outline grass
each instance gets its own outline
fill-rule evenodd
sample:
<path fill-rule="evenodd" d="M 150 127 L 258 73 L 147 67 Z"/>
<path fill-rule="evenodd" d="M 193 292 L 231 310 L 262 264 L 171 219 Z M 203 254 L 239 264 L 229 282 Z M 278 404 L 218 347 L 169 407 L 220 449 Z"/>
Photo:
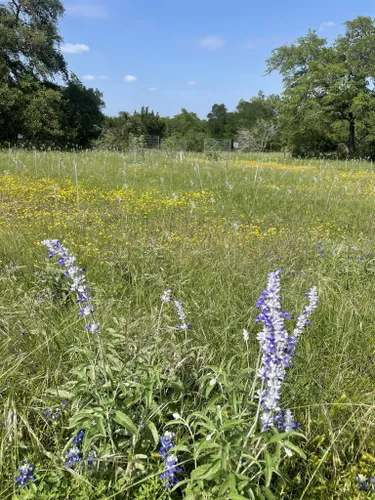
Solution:
<path fill-rule="evenodd" d="M 374 475 L 375 315 L 375 266 L 374 215 L 375 177 L 372 164 L 364 162 L 302 161 L 274 155 L 227 155 L 210 159 L 198 154 L 177 155 L 155 152 L 123 154 L 99 151 L 82 153 L 6 151 L 0 153 L 0 385 L 4 425 L 0 427 L 0 498 L 18 498 L 14 477 L 22 460 L 31 453 L 52 458 L 49 450 L 64 449 L 69 420 L 76 409 L 68 405 L 62 418 L 52 424 L 44 415 L 44 410 L 58 403 L 52 392 L 75 377 L 77 369 L 96 355 L 92 339 L 83 329 L 66 287 L 39 242 L 46 238 L 60 238 L 86 269 L 104 346 L 116 336 L 124 359 L 136 348 L 148 346 L 159 359 L 172 363 L 175 345 L 185 340 L 169 328 L 177 320 L 169 310 L 160 322 L 160 294 L 168 287 L 183 301 L 193 327 L 189 335 L 189 345 L 194 351 L 189 363 L 191 373 L 201 373 L 202 367 L 225 366 L 233 356 L 245 351 L 241 330 L 249 329 L 249 364 L 254 368 L 258 353 L 255 301 L 264 288 L 268 272 L 283 268 L 282 286 L 285 309 L 296 314 L 304 306 L 303 293 L 315 283 L 319 294 L 319 307 L 298 348 L 298 358 L 284 389 L 283 406 L 293 409 L 308 440 L 302 445 L 308 457 L 305 462 L 295 455 L 285 464 L 289 479 L 277 484 L 280 498 L 362 498 L 356 487 L 355 474 Z M 82 498 L 66 491 L 61 498 Z M 54 498 L 35 493 L 31 498 Z"/>

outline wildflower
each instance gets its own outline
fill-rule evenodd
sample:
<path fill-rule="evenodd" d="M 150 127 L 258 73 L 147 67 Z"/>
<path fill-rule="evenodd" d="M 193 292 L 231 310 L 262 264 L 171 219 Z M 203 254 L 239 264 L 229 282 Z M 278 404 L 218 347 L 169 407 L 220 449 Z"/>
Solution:
<path fill-rule="evenodd" d="M 93 324 L 87 324 L 83 327 L 86 329 L 90 331 L 90 333 L 98 333 L 100 331 L 101 327 L 102 326 L 96 323 L 91 323 Z"/>
<path fill-rule="evenodd" d="M 90 305 L 84 307 L 79 311 L 78 316 L 89 316 L 94 312 L 94 308 Z"/>
<path fill-rule="evenodd" d="M 65 267 L 64 277 L 70 278 L 71 282 L 70 291 L 76 292 L 77 296 L 76 302 L 80 304 L 86 304 L 79 310 L 78 316 L 89 317 L 91 321 L 84 327 L 92 333 L 98 333 L 101 327 L 95 322 L 94 313 L 94 309 L 91 303 L 91 297 L 84 274 L 85 270 L 84 268 L 79 268 L 76 264 L 76 260 L 74 256 L 70 254 L 67 248 L 57 240 L 45 240 L 40 243 L 48 247 L 49 251 L 48 256 L 49 260 L 56 255 L 58 257 L 58 264 Z"/>
<path fill-rule="evenodd" d="M 281 269 L 269 274 L 267 286 L 257 301 L 256 306 L 260 311 L 256 321 L 263 323 L 263 329 L 257 336 L 261 346 L 262 362 L 259 374 L 262 380 L 262 385 L 259 392 L 260 404 L 262 408 L 261 422 L 265 431 L 276 426 L 281 430 L 290 430 L 298 428 L 290 411 L 285 412 L 279 407 L 282 391 L 282 384 L 286 375 L 286 367 L 290 366 L 292 357 L 296 356 L 296 346 L 303 330 L 309 323 L 309 317 L 317 306 L 317 291 L 315 286 L 306 294 L 309 298 L 309 305 L 305 307 L 302 313 L 297 319 L 297 325 L 290 335 L 285 328 L 285 319 L 291 317 L 289 313 L 281 309 L 280 282 Z"/>
<path fill-rule="evenodd" d="M 175 446 L 174 440 L 176 435 L 172 432 L 166 431 L 164 435 L 160 437 L 160 441 L 162 445 L 159 452 L 165 464 L 164 471 L 160 476 L 165 482 L 165 487 L 170 490 L 178 481 L 178 474 L 182 472 L 182 469 L 178 465 L 178 459 L 176 455 L 169 453 L 171 449 Z"/>
<path fill-rule="evenodd" d="M 73 468 L 78 464 L 81 464 L 82 462 L 80 449 L 76 446 L 70 448 L 66 454 L 67 461 L 65 463 L 66 467 Z"/>
<path fill-rule="evenodd" d="M 171 302 L 172 300 L 172 293 L 170 289 L 164 291 L 162 296 L 161 297 L 161 301 L 164 303 Z"/>
<path fill-rule="evenodd" d="M 316 308 L 318 304 L 317 288 L 314 286 L 304 295 L 309 298 L 309 303 L 303 310 L 301 315 L 297 319 L 297 323 L 295 328 L 291 336 L 289 343 L 293 348 L 291 354 L 295 356 L 295 348 L 299 340 L 301 334 L 303 330 L 306 326 L 310 324 L 309 318 Z"/>
<path fill-rule="evenodd" d="M 191 326 L 190 322 L 186 322 L 186 314 L 183 307 L 183 302 L 179 301 L 174 301 L 175 308 L 174 306 L 174 308 L 177 313 L 180 320 L 180 322 L 177 326 L 178 329 L 186 330 L 191 328 Z"/>
<path fill-rule="evenodd" d="M 51 421 L 56 420 L 60 417 L 60 408 L 53 410 L 50 408 L 49 408 L 43 412 L 44 414 L 47 418 L 49 422 L 53 422 Z"/>
<path fill-rule="evenodd" d="M 98 455 L 96 451 L 95 450 L 91 450 L 88 455 L 85 460 L 86 460 L 88 468 L 89 467 L 91 467 L 93 465 L 94 461 L 98 459 Z"/>
<path fill-rule="evenodd" d="M 173 413 L 173 417 L 176 421 L 177 420 L 183 419 L 182 418 L 180 414 L 176 412 L 177 413 Z"/>
<path fill-rule="evenodd" d="M 294 417 L 291 411 L 292 410 L 286 410 L 280 409 L 279 413 L 274 418 L 276 425 L 277 423 L 278 431 L 281 432 L 288 432 L 296 430 L 301 426 L 298 422 L 295 422 Z"/>
<path fill-rule="evenodd" d="M 356 475 L 357 487 L 360 490 L 369 491 L 369 490 L 374 488 L 375 477 L 370 477 L 369 479 L 372 484 L 370 485 L 368 482 L 368 481 L 367 477 L 361 474 Z"/>
<path fill-rule="evenodd" d="M 79 430 L 75 437 L 72 444 L 80 446 L 83 442 L 83 440 L 85 435 L 85 431 L 86 430 L 83 429 Z"/>
<path fill-rule="evenodd" d="M 15 479 L 18 484 L 19 488 L 21 488 L 27 484 L 27 482 L 31 481 L 31 482 L 35 481 L 34 472 L 35 468 L 36 467 L 30 464 L 28 459 L 26 459 L 25 463 L 19 467 L 19 473 L 20 475 Z"/>
<path fill-rule="evenodd" d="M 317 245 L 316 246 L 317 249 L 321 258 L 324 258 L 325 256 L 325 254 L 323 246 L 321 241 L 318 241 Z"/>

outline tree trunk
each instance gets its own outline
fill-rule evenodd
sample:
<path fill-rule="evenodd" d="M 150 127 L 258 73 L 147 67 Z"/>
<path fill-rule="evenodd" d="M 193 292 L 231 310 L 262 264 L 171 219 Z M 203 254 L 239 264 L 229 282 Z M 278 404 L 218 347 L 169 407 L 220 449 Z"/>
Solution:
<path fill-rule="evenodd" d="M 354 117 L 352 113 L 349 113 L 349 137 L 348 144 L 349 152 L 354 155 L 355 149 L 355 121 Z"/>

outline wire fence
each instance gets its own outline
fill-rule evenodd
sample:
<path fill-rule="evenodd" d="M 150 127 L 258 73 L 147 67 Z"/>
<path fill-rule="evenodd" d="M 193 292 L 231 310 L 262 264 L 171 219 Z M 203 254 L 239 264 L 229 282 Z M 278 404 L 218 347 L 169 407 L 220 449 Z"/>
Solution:
<path fill-rule="evenodd" d="M 232 149 L 232 139 L 220 138 L 221 139 L 207 138 L 204 141 L 204 152 L 216 152 L 231 151 Z"/>

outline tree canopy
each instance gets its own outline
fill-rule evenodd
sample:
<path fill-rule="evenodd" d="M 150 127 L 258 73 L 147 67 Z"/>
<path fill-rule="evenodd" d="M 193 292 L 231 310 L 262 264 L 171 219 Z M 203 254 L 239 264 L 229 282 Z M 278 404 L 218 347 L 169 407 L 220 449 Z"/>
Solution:
<path fill-rule="evenodd" d="M 76 76 L 68 74 L 66 63 L 60 49 L 61 38 L 58 31 L 58 22 L 64 12 L 64 8 L 60 0 L 11 0 L 0 6 L 0 142 L 16 143 L 18 137 L 22 137 L 22 142 L 36 146 L 70 146 L 89 147 L 100 134 L 100 127 L 104 118 L 102 111 L 104 104 L 101 93 L 96 90 L 85 88 Z M 57 76 L 64 82 L 61 86 L 56 83 Z"/>
<path fill-rule="evenodd" d="M 277 71 L 282 75 L 284 84 L 283 104 L 281 110 L 283 128 L 286 141 L 296 150 L 304 153 L 328 150 L 335 144 L 342 142 L 347 145 L 349 153 L 354 154 L 357 150 L 356 139 L 360 140 L 361 151 L 366 150 L 366 137 L 372 126 L 375 107 L 374 81 L 375 71 L 375 24 L 371 18 L 361 16 L 345 23 L 345 33 L 339 36 L 332 45 L 328 45 L 326 39 L 319 37 L 315 31 L 310 30 L 306 36 L 299 38 L 295 44 L 287 45 L 275 49 L 267 62 L 268 72 Z"/>

